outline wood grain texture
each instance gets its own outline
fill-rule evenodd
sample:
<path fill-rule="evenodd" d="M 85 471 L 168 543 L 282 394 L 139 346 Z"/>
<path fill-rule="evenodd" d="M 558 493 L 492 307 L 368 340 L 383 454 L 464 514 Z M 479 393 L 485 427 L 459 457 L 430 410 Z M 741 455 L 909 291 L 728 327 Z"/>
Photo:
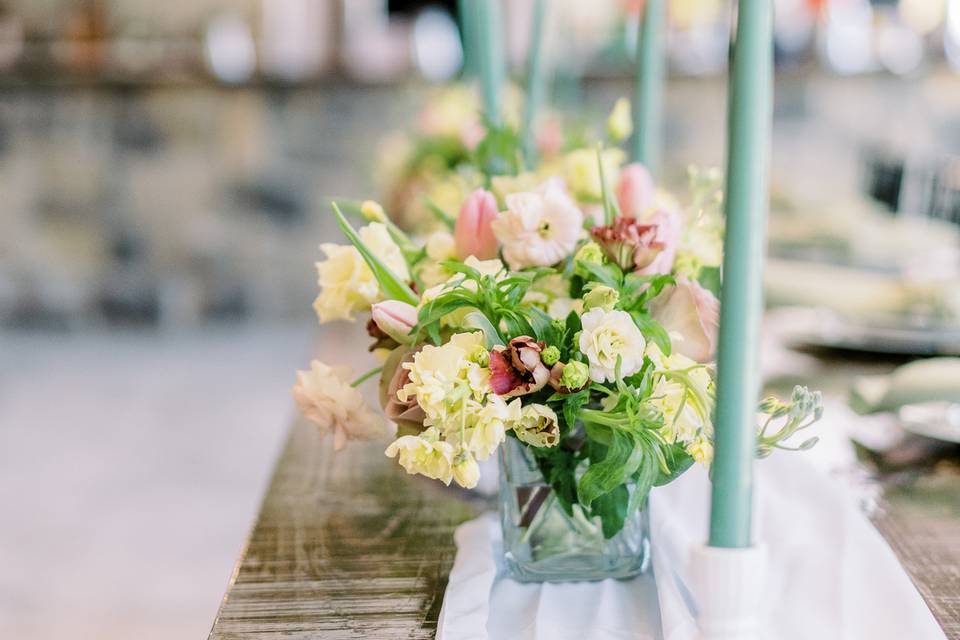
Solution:
<path fill-rule="evenodd" d="M 294 424 L 250 538 L 236 568 L 209 637 L 213 640 L 261 638 L 388 639 L 432 639 L 455 551 L 453 532 L 457 525 L 479 513 L 483 506 L 464 492 L 425 479 L 407 476 L 397 464 L 388 464 L 383 455 L 383 444 L 354 444 L 334 455 L 329 438 L 325 439 L 311 426 L 299 420 Z"/>
<path fill-rule="evenodd" d="M 908 485 L 889 488 L 881 505 L 881 509 L 874 518 L 877 528 L 889 543 L 950 640 L 960 640 L 960 474 L 953 468 L 945 466 L 931 474 L 920 477 Z"/>

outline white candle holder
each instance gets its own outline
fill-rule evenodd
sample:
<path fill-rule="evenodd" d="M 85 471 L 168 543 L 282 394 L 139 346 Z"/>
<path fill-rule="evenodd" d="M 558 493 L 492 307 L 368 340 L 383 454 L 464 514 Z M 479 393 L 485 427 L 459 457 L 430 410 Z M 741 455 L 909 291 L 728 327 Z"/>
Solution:
<path fill-rule="evenodd" d="M 694 549 L 692 561 L 692 587 L 698 610 L 699 640 L 760 640 L 761 613 L 760 608 L 766 580 L 767 550 L 765 545 L 760 544 L 746 548 L 722 548 L 703 545 Z"/>

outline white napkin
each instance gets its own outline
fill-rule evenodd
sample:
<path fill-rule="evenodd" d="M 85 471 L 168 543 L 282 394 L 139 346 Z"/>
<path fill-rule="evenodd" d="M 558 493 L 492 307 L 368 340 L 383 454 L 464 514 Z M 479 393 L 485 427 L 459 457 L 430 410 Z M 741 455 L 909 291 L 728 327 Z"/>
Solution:
<path fill-rule="evenodd" d="M 764 622 L 764 640 L 942 640 L 945 636 L 888 545 L 862 513 L 852 492 L 803 455 L 779 452 L 755 466 L 755 538 L 765 541 L 770 551 Z M 461 526 L 456 533 L 458 551 L 441 611 L 437 640 L 695 640 L 696 628 L 689 582 L 691 548 L 706 539 L 710 485 L 706 472 L 697 466 L 671 485 L 653 490 L 650 500 L 655 588 L 649 575 L 628 581 L 558 584 L 520 584 L 506 577 L 494 558 L 499 557 L 500 534 L 497 519 L 491 513 Z"/>

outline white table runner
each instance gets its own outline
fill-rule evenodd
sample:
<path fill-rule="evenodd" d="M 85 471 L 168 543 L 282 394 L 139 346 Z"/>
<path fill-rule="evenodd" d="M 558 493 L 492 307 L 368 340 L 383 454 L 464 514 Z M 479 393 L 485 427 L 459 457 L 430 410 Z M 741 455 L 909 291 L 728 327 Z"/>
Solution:
<path fill-rule="evenodd" d="M 779 452 L 756 465 L 755 538 L 766 542 L 770 551 L 763 632 L 768 640 L 942 640 L 945 636 L 888 545 L 863 514 L 851 489 L 816 463 L 817 457 Z M 689 552 L 707 537 L 709 484 L 706 472 L 697 467 L 669 486 L 655 489 L 650 499 L 655 587 L 651 575 L 629 581 L 562 584 L 521 584 L 505 577 L 497 562 L 500 533 L 496 517 L 491 513 L 461 526 L 456 533 L 458 551 L 441 613 L 437 638 L 441 640 L 695 640 L 695 599 L 689 592 Z M 828 436 L 822 454 L 831 451 Z"/>

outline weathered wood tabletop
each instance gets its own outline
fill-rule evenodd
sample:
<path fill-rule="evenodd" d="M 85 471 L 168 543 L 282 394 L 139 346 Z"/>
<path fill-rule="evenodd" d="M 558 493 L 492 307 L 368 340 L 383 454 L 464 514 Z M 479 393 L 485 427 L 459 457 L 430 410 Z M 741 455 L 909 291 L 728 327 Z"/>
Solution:
<path fill-rule="evenodd" d="M 329 439 L 323 439 L 315 428 L 299 420 L 293 425 L 249 541 L 234 572 L 209 638 L 217 640 L 324 638 L 433 639 L 449 571 L 455 551 L 452 532 L 458 524 L 476 515 L 486 505 L 462 492 L 406 474 L 396 464 L 385 464 L 381 444 L 354 444 L 334 456 Z M 960 639 L 960 475 L 951 472 L 937 475 L 888 493 L 875 520 L 882 534 L 888 539 L 951 640 Z"/>
<path fill-rule="evenodd" d="M 254 528 L 233 575 L 209 638 L 218 640 L 260 638 L 315 638 L 420 639 L 433 638 L 449 571 L 455 554 L 453 531 L 458 524 L 475 516 L 484 507 L 468 494 L 418 477 L 408 477 L 399 466 L 385 460 L 382 444 L 354 444 L 334 455 L 330 439 L 323 439 L 316 428 L 299 421 L 293 425 Z"/>

